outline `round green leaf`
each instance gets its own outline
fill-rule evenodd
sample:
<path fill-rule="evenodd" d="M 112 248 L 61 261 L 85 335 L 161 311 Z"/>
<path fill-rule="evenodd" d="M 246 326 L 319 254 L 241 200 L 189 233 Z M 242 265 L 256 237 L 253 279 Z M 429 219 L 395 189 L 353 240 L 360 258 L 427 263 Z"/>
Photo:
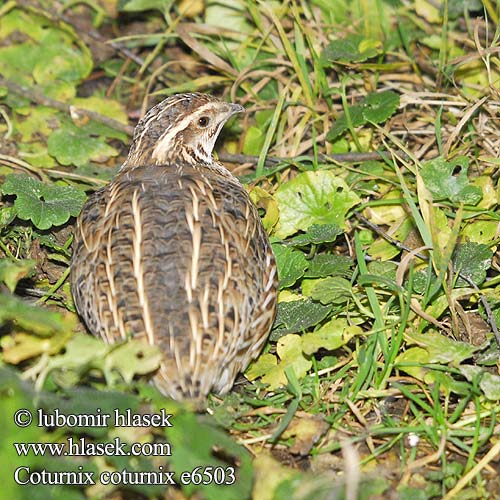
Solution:
<path fill-rule="evenodd" d="M 382 44 L 379 40 L 371 39 L 367 39 L 361 35 L 353 34 L 342 39 L 332 40 L 323 52 L 322 57 L 325 60 L 332 61 L 361 62 L 374 57 L 381 53 L 383 48 Z"/>
<path fill-rule="evenodd" d="M 109 157 L 118 155 L 116 149 L 108 145 L 103 138 L 92 137 L 84 130 L 72 125 L 68 125 L 63 129 L 58 130 L 51 135 L 48 140 L 48 150 L 49 154 L 55 157 L 60 164 L 67 165 L 73 165 L 80 166 L 92 161 L 106 161 Z"/>
<path fill-rule="evenodd" d="M 352 207 L 360 202 L 359 197 L 349 189 L 346 183 L 332 172 L 328 171 L 310 171 L 298 174 L 296 178 L 281 186 L 275 194 L 275 198 L 278 203 L 280 217 L 275 234 L 280 238 L 285 238 L 301 230 L 306 231 L 314 224 L 335 224 L 344 228 L 346 214 Z"/>
<path fill-rule="evenodd" d="M 434 200 L 441 200 L 448 199 L 454 202 L 461 202 L 472 205 L 476 205 L 482 199 L 482 191 L 480 187 L 471 185 L 467 177 L 469 159 L 462 156 L 448 162 L 442 156 L 428 161 L 423 164 L 420 174 L 426 187 L 431 193 Z"/>
<path fill-rule="evenodd" d="M 279 285 L 280 289 L 292 286 L 296 281 L 304 275 L 304 271 L 308 268 L 308 262 L 303 252 L 294 249 L 288 246 L 281 244 L 273 244 L 273 250 L 276 260 L 278 269 Z"/>
<path fill-rule="evenodd" d="M 84 192 L 71 186 L 46 185 L 26 175 L 20 175 L 9 175 L 1 188 L 3 194 L 17 196 L 14 205 L 17 217 L 23 220 L 31 220 L 38 229 L 48 229 L 52 226 L 59 226 L 67 222 L 71 216 L 78 216 L 87 196 Z"/>

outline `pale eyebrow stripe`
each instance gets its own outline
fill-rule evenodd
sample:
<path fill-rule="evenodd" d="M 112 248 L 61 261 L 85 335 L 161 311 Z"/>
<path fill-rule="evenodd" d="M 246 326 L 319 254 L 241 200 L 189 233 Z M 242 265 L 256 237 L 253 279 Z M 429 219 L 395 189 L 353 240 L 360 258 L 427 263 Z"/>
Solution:
<path fill-rule="evenodd" d="M 167 130 L 165 134 L 159 138 L 158 142 L 152 153 L 152 159 L 158 159 L 164 157 L 172 141 L 179 132 L 187 128 L 188 125 L 198 116 L 206 112 L 206 111 L 214 108 L 214 103 L 210 102 L 202 106 L 192 113 L 185 117 L 177 124 L 173 127 Z"/>

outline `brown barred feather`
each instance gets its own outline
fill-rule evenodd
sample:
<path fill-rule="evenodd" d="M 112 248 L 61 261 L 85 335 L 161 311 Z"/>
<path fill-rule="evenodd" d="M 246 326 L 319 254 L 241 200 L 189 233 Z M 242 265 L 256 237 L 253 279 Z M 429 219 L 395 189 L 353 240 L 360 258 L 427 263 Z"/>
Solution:
<path fill-rule="evenodd" d="M 212 157 L 213 146 L 222 126 L 230 116 L 242 108 L 202 94 L 183 94 L 169 98 L 150 110 L 137 126 L 128 159 L 112 182 L 89 198 L 78 220 L 72 265 L 72 290 L 78 311 L 92 333 L 111 343 L 133 337 L 159 346 L 163 354 L 163 362 L 153 381 L 163 393 L 175 399 L 204 399 L 210 391 L 222 394 L 230 390 L 237 375 L 258 355 L 266 340 L 275 315 L 277 279 L 275 263 L 268 238 L 255 207 L 240 182 Z"/>

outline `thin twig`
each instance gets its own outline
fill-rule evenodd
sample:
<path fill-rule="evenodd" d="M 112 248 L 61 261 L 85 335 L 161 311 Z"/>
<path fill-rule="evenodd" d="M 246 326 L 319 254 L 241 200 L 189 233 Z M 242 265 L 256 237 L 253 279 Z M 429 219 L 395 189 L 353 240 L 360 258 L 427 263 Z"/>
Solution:
<path fill-rule="evenodd" d="M 40 171 L 23 160 L 9 155 L 5 155 L 0 153 L 0 163 L 8 166 L 14 169 L 17 169 L 22 171 L 27 172 L 38 177 L 42 182 L 46 177 L 42 171 Z"/>
<path fill-rule="evenodd" d="M 101 186 L 107 185 L 110 181 L 97 178 L 82 175 L 71 172 L 63 171 L 52 169 L 47 169 L 46 173 L 52 177 L 73 179 L 75 180 L 84 182 Z"/>
<path fill-rule="evenodd" d="M 371 222 L 359 213 L 355 213 L 356 218 L 360 221 L 367 226 L 378 235 L 399 249 L 411 253 L 412 249 L 396 239 L 391 236 L 386 232 L 381 229 L 378 225 Z M 416 252 L 415 256 L 420 259 L 428 261 L 428 257 L 422 254 Z"/>
<path fill-rule="evenodd" d="M 376 152 L 360 153 L 348 153 L 325 155 L 327 154 L 320 155 L 323 160 L 342 162 L 350 163 L 354 163 L 375 160 L 382 160 L 384 153 L 375 151 Z M 258 163 L 259 156 L 240 154 L 233 154 L 221 152 L 219 155 L 219 159 L 224 162 L 239 164 L 249 163 L 254 164 Z M 275 165 L 282 162 L 287 162 L 291 163 L 310 158 L 312 160 L 313 157 L 302 155 L 296 158 L 292 157 L 279 157 L 267 156 L 265 162 L 267 165 Z"/>
<path fill-rule="evenodd" d="M 96 112 L 83 109 L 51 98 L 44 95 L 36 89 L 26 87 L 0 76 L 0 86 L 5 86 L 12 92 L 27 98 L 31 101 L 44 106 L 51 107 L 72 115 L 76 114 L 84 116 L 131 136 L 133 135 L 134 127 L 125 124 Z"/>
<path fill-rule="evenodd" d="M 463 279 L 479 294 L 479 298 L 484 308 L 487 318 L 488 322 L 490 325 L 498 345 L 500 348 L 500 333 L 494 317 L 489 303 L 485 296 L 478 287 L 472 280 L 469 276 L 464 275 L 458 271 L 458 276 Z"/>

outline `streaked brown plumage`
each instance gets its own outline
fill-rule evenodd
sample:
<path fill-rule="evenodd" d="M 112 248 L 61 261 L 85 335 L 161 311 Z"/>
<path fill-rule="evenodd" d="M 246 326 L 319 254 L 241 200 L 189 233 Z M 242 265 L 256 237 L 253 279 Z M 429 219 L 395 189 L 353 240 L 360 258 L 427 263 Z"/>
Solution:
<path fill-rule="evenodd" d="M 236 377 L 259 353 L 269 333 L 276 309 L 276 267 L 268 238 L 255 208 L 239 181 L 212 156 L 213 147 L 220 130 L 229 117 L 243 110 L 241 106 L 224 102 L 205 94 L 182 94 L 168 98 L 150 110 L 137 126 L 128 158 L 113 181 L 90 197 L 78 219 L 72 264 L 72 291 L 77 309 L 91 332 L 111 343 L 133 337 L 158 345 L 163 353 L 163 362 L 153 381 L 164 394 L 177 399 L 202 399 L 211 391 L 222 394 L 230 390 Z"/>

